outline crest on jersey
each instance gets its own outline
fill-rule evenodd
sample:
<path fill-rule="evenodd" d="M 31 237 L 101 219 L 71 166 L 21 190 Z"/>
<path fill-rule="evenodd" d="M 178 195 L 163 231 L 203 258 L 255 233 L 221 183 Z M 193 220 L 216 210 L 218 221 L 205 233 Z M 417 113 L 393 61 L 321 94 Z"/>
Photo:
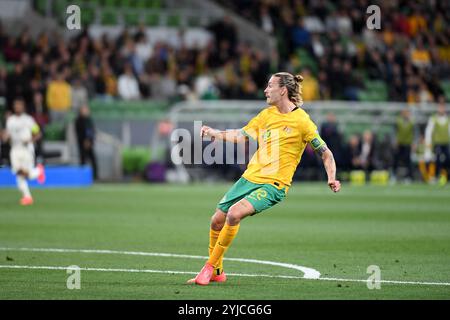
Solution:
<path fill-rule="evenodd" d="M 288 134 L 289 134 L 293 131 L 292 130 L 290 127 L 286 126 L 283 128 L 284 129 L 282 130 Z"/>

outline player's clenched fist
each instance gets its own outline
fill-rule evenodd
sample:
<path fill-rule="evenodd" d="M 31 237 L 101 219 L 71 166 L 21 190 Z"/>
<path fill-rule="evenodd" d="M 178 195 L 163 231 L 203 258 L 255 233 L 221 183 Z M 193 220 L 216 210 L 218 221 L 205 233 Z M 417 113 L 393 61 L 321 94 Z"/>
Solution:
<path fill-rule="evenodd" d="M 213 137 L 216 130 L 213 129 L 207 126 L 202 126 L 200 132 L 200 136 L 202 137 L 206 137 L 208 136 Z"/>
<path fill-rule="evenodd" d="M 340 181 L 336 180 L 332 181 L 328 181 L 328 184 L 331 190 L 336 193 L 337 192 L 340 190 L 341 186 Z"/>

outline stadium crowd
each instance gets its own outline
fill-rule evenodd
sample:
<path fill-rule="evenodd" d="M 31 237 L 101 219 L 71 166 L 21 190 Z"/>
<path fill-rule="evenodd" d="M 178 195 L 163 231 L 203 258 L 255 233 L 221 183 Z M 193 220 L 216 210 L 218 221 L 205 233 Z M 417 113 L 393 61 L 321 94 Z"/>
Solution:
<path fill-rule="evenodd" d="M 313 64 L 316 68 L 311 81 L 314 94 L 308 95 L 311 99 L 335 99 L 358 100 L 358 91 L 365 89 L 365 78 L 386 82 L 388 89 L 388 99 L 392 101 L 424 102 L 435 101 L 443 93 L 439 82 L 450 75 L 450 3 L 446 1 L 430 1 L 414 2 L 402 0 L 387 1 L 349 0 L 344 1 L 272 0 L 222 0 L 221 3 L 229 7 L 255 23 L 262 29 L 277 38 L 280 59 L 288 62 L 283 68 L 294 72 L 299 62 L 298 52 L 305 49 L 313 59 Z M 381 29 L 373 31 L 366 27 L 366 21 L 370 15 L 365 12 L 371 4 L 379 4 Z"/>
<path fill-rule="evenodd" d="M 16 37 L 5 33 L 0 23 L 0 72 L 0 97 L 5 97 L 9 111 L 15 97 L 24 97 L 28 113 L 32 114 L 42 129 L 51 121 L 61 121 L 69 110 L 77 112 L 91 100 L 188 99 L 194 97 L 202 99 L 253 99 L 264 98 L 263 91 L 268 75 L 280 69 L 304 75 L 303 95 L 304 101 L 334 99 L 359 100 L 359 91 L 365 89 L 365 80 L 380 80 L 387 84 L 389 101 L 436 102 L 444 93 L 439 83 L 450 74 L 450 10 L 448 2 L 433 1 L 411 4 L 398 0 L 380 3 L 382 16 L 382 31 L 372 31 L 366 28 L 366 10 L 369 4 L 367 0 L 333 2 L 328 0 L 313 1 L 293 0 L 274 1 L 270 0 L 247 0 L 243 1 L 222 1 L 278 39 L 278 48 L 272 52 L 264 52 L 238 41 L 238 32 L 228 16 L 208 26 L 215 39 L 204 48 L 189 49 L 184 44 L 182 30 L 176 43 L 159 42 L 151 46 L 143 25 L 132 31 L 126 27 L 118 38 L 112 40 L 106 33 L 99 39 L 90 38 L 87 28 L 73 40 L 67 41 L 57 35 L 44 33 L 34 40 L 26 28 Z M 373 145 L 372 133 L 365 133 L 359 138 L 352 136 L 337 154 L 347 155 L 361 152 L 363 144 Z M 389 149 L 385 146 L 376 152 L 377 159 L 390 156 Z M 353 159 L 344 159 L 340 162 L 349 168 L 355 165 Z M 358 167 L 375 166 L 369 160 L 361 162 Z M 309 59 L 306 65 L 301 61 L 305 57 Z M 329 140 L 336 140 L 337 136 L 331 135 Z"/>
<path fill-rule="evenodd" d="M 402 0 L 381 4 L 382 30 L 373 32 L 366 27 L 366 10 L 369 4 L 367 0 L 333 2 L 328 0 L 314 1 L 294 1 L 248 0 L 244 1 L 223 1 L 229 5 L 238 7 L 240 13 L 260 26 L 262 30 L 277 37 L 278 49 L 268 54 L 239 41 L 236 28 L 228 17 L 207 27 L 215 37 L 206 48 L 188 49 L 183 42 L 183 31 L 175 43 L 159 42 L 151 46 L 143 25 L 133 32 L 127 29 L 115 40 L 105 34 L 99 39 L 89 38 L 87 30 L 73 41 L 65 42 L 62 38 L 43 33 L 35 42 L 26 29 L 17 37 L 8 36 L 0 29 L 0 52 L 5 62 L 14 64 L 13 71 L 0 66 L 0 96 L 6 96 L 9 106 L 14 95 L 23 94 L 34 112 L 34 93 L 39 92 L 45 97 L 44 102 L 52 110 L 62 111 L 71 107 L 77 109 L 88 98 L 117 98 L 127 100 L 131 99 L 189 97 L 193 94 L 200 98 L 253 99 L 264 97 L 262 91 L 269 73 L 282 69 L 293 73 L 302 72 L 305 79 L 303 86 L 304 100 L 331 99 L 359 100 L 359 91 L 365 89 L 365 80 L 380 80 L 387 84 L 389 101 L 424 102 L 437 101 L 437 97 L 444 94 L 439 82 L 450 74 L 450 22 L 448 2 L 426 2 L 407 5 Z M 73 104 L 69 98 L 69 86 L 72 86 Z M 54 95 L 62 90 L 60 98 Z"/>

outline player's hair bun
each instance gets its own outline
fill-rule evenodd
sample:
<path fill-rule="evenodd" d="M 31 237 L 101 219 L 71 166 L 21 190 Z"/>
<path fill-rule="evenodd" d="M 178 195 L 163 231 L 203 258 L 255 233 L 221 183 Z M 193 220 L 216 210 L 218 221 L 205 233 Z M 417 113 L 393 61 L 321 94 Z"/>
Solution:
<path fill-rule="evenodd" d="M 299 75 L 295 75 L 294 78 L 297 83 L 301 83 L 303 80 L 304 79 L 303 76 Z"/>

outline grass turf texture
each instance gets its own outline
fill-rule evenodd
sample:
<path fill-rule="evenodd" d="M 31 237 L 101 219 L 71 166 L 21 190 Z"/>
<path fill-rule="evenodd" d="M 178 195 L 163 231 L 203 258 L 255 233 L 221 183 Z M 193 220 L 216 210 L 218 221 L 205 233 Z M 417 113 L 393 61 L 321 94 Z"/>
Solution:
<path fill-rule="evenodd" d="M 379 265 L 382 280 L 433 282 L 450 282 L 450 189 L 423 185 L 377 187 L 373 186 L 357 187 L 345 185 L 339 194 L 330 193 L 325 184 L 301 184 L 293 185 L 285 201 L 270 210 L 244 220 L 239 233 L 226 257 L 267 260 L 300 265 L 318 270 L 322 277 L 366 280 L 370 276 L 366 272 L 368 265 Z M 98 249 L 168 253 L 207 256 L 209 220 L 217 203 L 231 185 L 100 185 L 86 189 L 33 189 L 35 204 L 30 207 L 18 206 L 19 193 L 13 189 L 0 189 L 0 247 Z M 212 284 L 206 287 L 185 284 L 190 275 L 180 274 L 81 271 L 81 290 L 67 290 L 66 285 L 68 275 L 65 270 L 0 269 L 0 299 L 450 299 L 450 286 L 443 286 L 381 283 L 381 290 L 369 290 L 364 282 L 353 282 L 231 276 L 226 284 Z M 54 266 L 65 267 L 72 265 L 95 268 L 147 269 L 198 272 L 205 260 L 167 257 L 137 256 L 113 254 L 29 252 L 10 250 L 0 252 L 0 265 Z M 302 276 L 301 272 L 276 266 L 230 261 L 225 261 L 225 270 L 230 273 Z"/>

